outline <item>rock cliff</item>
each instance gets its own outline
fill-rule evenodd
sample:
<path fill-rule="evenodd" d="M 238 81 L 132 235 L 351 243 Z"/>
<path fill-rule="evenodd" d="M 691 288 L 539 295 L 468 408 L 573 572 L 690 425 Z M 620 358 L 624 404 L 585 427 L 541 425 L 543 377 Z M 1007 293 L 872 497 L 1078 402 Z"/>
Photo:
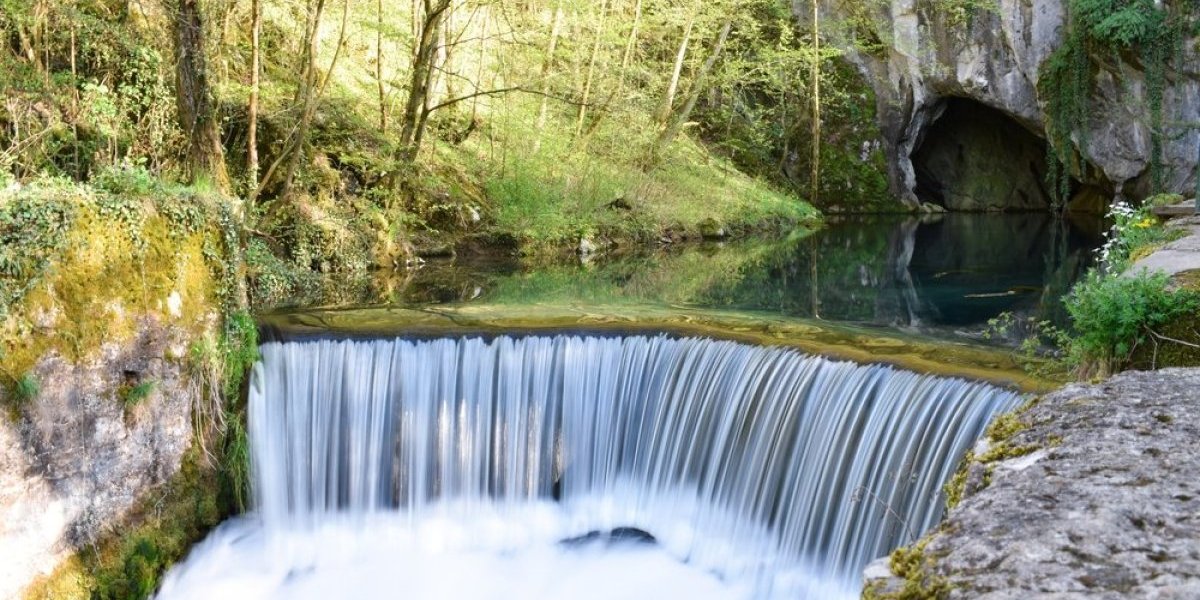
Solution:
<path fill-rule="evenodd" d="M 182 370 L 182 357 L 187 348 L 184 332 L 145 318 L 137 336 L 121 343 L 105 343 L 92 359 L 76 365 L 53 353 L 41 359 L 31 372 L 41 384 L 37 396 L 20 410 L 16 420 L 5 418 L 0 423 L 0 557 L 0 598 L 16 597 L 36 576 L 49 574 L 67 555 L 92 545 L 126 521 L 128 513 L 145 494 L 178 473 L 183 455 L 192 443 L 191 407 L 198 389 Z M 149 393 L 135 403 L 123 403 L 119 390 L 142 384 Z"/>
<path fill-rule="evenodd" d="M 888 158 L 891 189 L 909 206 L 938 199 L 921 189 L 921 147 L 943 142 L 937 137 L 955 134 L 933 129 L 954 98 L 994 110 L 1044 142 L 1047 136 L 1047 100 L 1038 91 L 1046 59 L 1067 40 L 1067 0 L 998 0 L 993 8 L 973 8 L 952 12 L 933 0 L 886 0 L 867 16 L 879 47 L 868 51 L 842 40 L 848 56 L 876 91 L 878 117 Z M 1105 53 L 1092 56 L 1090 108 L 1086 131 L 1072 131 L 1071 140 L 1081 164 L 1072 169 L 1072 178 L 1108 199 L 1118 194 L 1139 198 L 1151 193 L 1151 122 L 1145 69 L 1134 53 Z M 1165 133 L 1162 159 L 1165 191 L 1194 194 L 1200 135 L 1200 52 L 1197 39 L 1185 39 L 1172 65 L 1163 94 Z M 971 165 L 995 166 L 997 161 L 1022 177 L 1045 166 L 1025 151 L 1000 151 L 995 137 L 969 132 L 953 140 L 967 158 L 958 167 L 943 160 L 930 165 L 950 180 L 968 180 L 989 174 Z M 980 202 L 969 194 L 942 194 L 947 209 L 1021 208 L 1025 206 Z M 827 2 L 824 12 L 831 17 L 846 17 L 845 3 Z M 1016 182 L 1028 196 L 1028 183 Z"/>

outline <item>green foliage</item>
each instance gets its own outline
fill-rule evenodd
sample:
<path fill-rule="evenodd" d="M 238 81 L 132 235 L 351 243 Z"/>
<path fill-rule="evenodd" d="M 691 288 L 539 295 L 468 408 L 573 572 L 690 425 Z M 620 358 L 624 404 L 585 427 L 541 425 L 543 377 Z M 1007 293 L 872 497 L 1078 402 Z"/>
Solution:
<path fill-rule="evenodd" d="M 943 17 L 946 25 L 959 30 L 964 34 L 966 29 L 970 27 L 975 17 L 983 12 L 996 13 L 1000 10 L 998 0 L 926 0 L 935 13 Z"/>
<path fill-rule="evenodd" d="M 1087 138 L 1094 57 L 1109 53 L 1136 53 L 1146 74 L 1147 113 L 1151 134 L 1151 179 L 1155 191 L 1161 191 L 1164 180 L 1162 159 L 1164 138 L 1170 125 L 1163 112 L 1163 96 L 1171 63 L 1177 56 L 1189 24 L 1200 14 L 1195 3 L 1180 3 L 1178 8 L 1156 6 L 1155 0 L 1071 0 L 1068 4 L 1069 19 L 1065 42 L 1045 62 L 1038 90 L 1047 103 L 1050 168 L 1048 182 L 1059 206 L 1065 205 L 1070 189 L 1069 176 L 1082 174 L 1084 169 L 1073 148 L 1087 148 Z"/>
<path fill-rule="evenodd" d="M 127 410 L 134 408 L 149 398 L 156 388 L 156 382 L 152 381 L 144 381 L 139 383 L 131 385 L 123 385 L 118 390 L 118 397 Z"/>
<path fill-rule="evenodd" d="M 232 497 L 236 508 L 240 512 L 244 512 L 249 506 L 251 486 L 250 455 L 250 447 L 247 433 L 242 417 L 238 416 L 230 420 L 224 446 L 224 453 L 221 461 L 222 473 L 222 478 Z"/>
<path fill-rule="evenodd" d="M 42 188 L 23 188 L 15 193 L 0 191 L 0 318 L 6 316 L 13 304 L 19 301 L 45 274 L 52 260 L 64 248 L 68 238 L 67 234 L 77 215 L 77 205 L 70 200 L 75 190 L 71 184 L 57 180 L 51 180 Z"/>
<path fill-rule="evenodd" d="M 1200 310 L 1200 295 L 1189 291 L 1171 291 L 1168 287 L 1169 278 L 1163 274 L 1150 274 L 1144 271 L 1133 275 L 1105 276 L 1093 272 L 1073 290 L 1066 300 L 1067 307 L 1073 321 L 1075 333 L 1071 349 L 1072 353 L 1081 364 L 1094 365 L 1103 373 L 1122 367 L 1136 347 L 1145 342 L 1158 329 L 1172 320 Z"/>
<path fill-rule="evenodd" d="M 1032 316 L 1021 319 L 1008 311 L 988 320 L 988 325 L 983 334 L 983 338 L 989 340 L 996 338 L 1011 338 L 1015 336 L 1019 341 L 1016 351 L 1017 359 L 1026 372 L 1043 379 L 1052 380 L 1065 379 L 1071 367 L 1069 354 L 1072 338 L 1070 331 L 1056 325 L 1051 321 Z"/>
<path fill-rule="evenodd" d="M 13 395 L 17 405 L 20 406 L 25 405 L 33 401 L 39 396 L 41 389 L 40 383 L 32 373 L 26 373 L 18 378 L 13 389 Z"/>
<path fill-rule="evenodd" d="M 1117 202 L 1112 207 L 1108 215 L 1113 223 L 1107 235 L 1107 241 L 1100 251 L 1101 269 L 1109 273 L 1119 273 L 1123 271 L 1142 254 L 1172 240 L 1179 232 L 1166 229 L 1152 213 L 1153 205 L 1148 203 L 1136 209 L 1124 202 Z"/>
<path fill-rule="evenodd" d="M 1155 42 L 1163 33 L 1162 28 L 1167 25 L 1167 11 L 1155 7 L 1155 0 L 1072 0 L 1069 5 L 1077 27 L 1083 28 L 1089 38 L 1117 47 L 1130 48 Z"/>
<path fill-rule="evenodd" d="M 259 358 L 258 347 L 258 332 L 256 323 L 250 314 L 243 312 L 226 314 L 226 328 L 219 345 L 223 362 L 224 388 L 225 397 L 229 399 L 239 398 L 241 387 L 249 370 Z"/>
<path fill-rule="evenodd" d="M 246 256 L 248 275 L 250 282 L 250 297 L 254 306 L 276 306 L 297 298 L 305 287 L 314 287 L 318 284 L 311 280 L 317 277 L 308 269 L 302 269 L 275 254 L 262 239 L 254 238 L 248 242 Z"/>
<path fill-rule="evenodd" d="M 0 138 L 0 147 L 19 177 L 26 178 L 45 173 L 83 179 L 130 156 L 143 158 L 158 169 L 176 160 L 181 146 L 173 142 L 181 135 L 174 122 L 174 99 L 168 84 L 173 64 L 162 57 L 170 53 L 169 38 L 156 37 L 148 30 L 118 21 L 116 11 L 102 2 L 11 2 L 0 13 L 0 35 L 13 44 L 0 49 L 0 86 L 5 98 L 0 110 Z"/>

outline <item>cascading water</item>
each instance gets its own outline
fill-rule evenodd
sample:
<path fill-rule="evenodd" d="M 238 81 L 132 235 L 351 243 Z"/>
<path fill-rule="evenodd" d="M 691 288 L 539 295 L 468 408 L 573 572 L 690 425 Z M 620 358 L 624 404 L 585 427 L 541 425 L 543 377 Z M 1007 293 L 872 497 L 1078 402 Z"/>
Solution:
<path fill-rule="evenodd" d="M 835 597 L 856 595 L 864 564 L 932 527 L 942 515 L 942 486 L 993 415 L 1016 406 L 1019 396 L 992 386 L 805 356 L 794 351 L 702 339 L 565 335 L 518 337 L 265 343 L 250 386 L 250 430 L 256 513 L 219 528 L 163 585 L 161 598 L 443 597 Z M 561 543 L 562 539 L 632 527 L 652 535 L 656 543 Z"/>

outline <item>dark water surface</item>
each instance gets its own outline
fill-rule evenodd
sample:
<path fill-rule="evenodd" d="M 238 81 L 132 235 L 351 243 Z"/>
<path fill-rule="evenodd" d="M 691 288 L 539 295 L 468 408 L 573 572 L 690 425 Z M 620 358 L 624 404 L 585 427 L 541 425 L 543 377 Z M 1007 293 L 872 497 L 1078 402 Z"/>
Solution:
<path fill-rule="evenodd" d="M 1030 213 L 833 218 L 826 228 L 811 234 L 771 240 L 756 239 L 659 248 L 653 251 L 596 257 L 586 264 L 532 267 L 514 258 L 461 258 L 430 262 L 399 280 L 381 283 L 372 303 L 405 306 L 456 303 L 589 305 L 626 303 L 756 311 L 792 317 L 811 318 L 949 337 L 979 337 L 989 320 L 1005 312 L 1063 323 L 1066 318 L 1061 299 L 1092 262 L 1095 248 L 1102 244 L 1101 221 Z"/>

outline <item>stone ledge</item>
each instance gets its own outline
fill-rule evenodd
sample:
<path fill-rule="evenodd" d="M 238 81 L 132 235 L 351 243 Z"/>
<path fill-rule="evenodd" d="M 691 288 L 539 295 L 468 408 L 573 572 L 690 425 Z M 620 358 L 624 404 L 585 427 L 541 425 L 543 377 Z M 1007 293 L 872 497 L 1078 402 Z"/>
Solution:
<path fill-rule="evenodd" d="M 1026 428 L 1014 434 L 1009 444 L 1041 447 L 1038 452 L 995 464 L 989 486 L 970 490 L 941 526 L 918 545 L 917 559 L 905 554 L 905 580 L 894 575 L 883 558 L 866 571 L 868 597 L 1025 599 L 1038 597 L 1075 598 L 1200 598 L 1200 465 L 1200 369 L 1171 369 L 1155 372 L 1129 372 L 1097 385 L 1072 385 L 1045 397 L 1018 417 Z"/>

